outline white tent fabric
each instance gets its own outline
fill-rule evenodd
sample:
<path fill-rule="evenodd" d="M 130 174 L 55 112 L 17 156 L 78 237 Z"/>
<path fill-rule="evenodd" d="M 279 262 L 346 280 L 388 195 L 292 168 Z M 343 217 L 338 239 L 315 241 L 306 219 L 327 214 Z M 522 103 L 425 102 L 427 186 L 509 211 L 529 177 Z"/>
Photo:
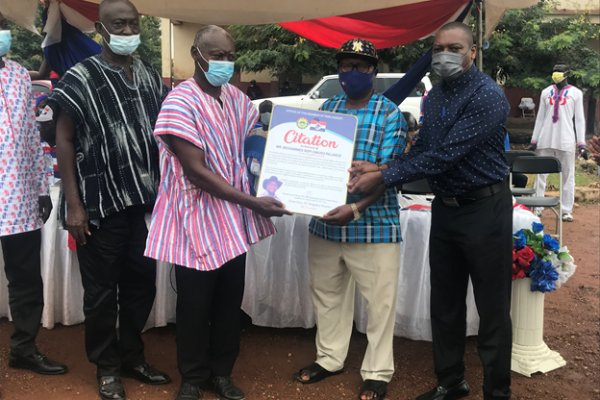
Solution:
<path fill-rule="evenodd" d="M 162 17 L 187 22 L 222 25 L 235 24 L 249 25 L 302 20 L 339 15 L 345 15 L 360 12 L 417 3 L 428 3 L 436 0 L 332 0 L 328 1 L 318 0 L 304 0 L 300 7 L 299 2 L 275 0 L 258 0 L 251 2 L 244 0 L 231 0 L 219 2 L 212 2 L 192 0 L 132 0 L 142 14 Z M 537 4 L 539 0 L 484 0 L 486 11 L 486 36 L 490 35 L 506 10 L 516 8 L 526 8 Z M 98 4 L 101 0 L 86 0 Z"/>
<path fill-rule="evenodd" d="M 328 1 L 316 0 L 304 0 L 300 6 L 298 2 L 275 0 L 258 0 L 251 2 L 244 0 L 229 0 L 218 2 L 191 0 L 132 0 L 142 14 L 155 16 L 192 23 L 225 25 L 234 24 L 260 24 L 293 21 L 356 13 L 366 11 L 417 3 L 425 3 L 436 0 L 333 0 Z M 9 19 L 26 28 L 36 32 L 34 24 L 38 0 L 0 0 L 0 13 Z M 485 0 L 486 14 L 486 36 L 489 36 L 506 10 L 513 8 L 526 8 L 536 4 L 539 0 Z M 101 0 L 86 0 L 92 3 L 100 3 Z"/>
<path fill-rule="evenodd" d="M 35 21 L 36 13 L 39 2 L 38 0 L 0 0 L 0 14 L 6 18 L 27 29 L 35 33 L 39 33 L 35 26 Z"/>

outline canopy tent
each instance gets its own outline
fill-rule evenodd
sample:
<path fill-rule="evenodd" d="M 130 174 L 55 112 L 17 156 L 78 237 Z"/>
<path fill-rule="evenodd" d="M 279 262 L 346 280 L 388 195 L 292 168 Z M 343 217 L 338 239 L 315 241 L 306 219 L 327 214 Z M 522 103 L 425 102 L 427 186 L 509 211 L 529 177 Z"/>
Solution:
<path fill-rule="evenodd" d="M 435 1 L 420 2 L 348 15 L 329 17 L 311 20 L 280 23 L 281 26 L 325 47 L 337 48 L 343 43 L 355 37 L 360 37 L 373 42 L 378 49 L 397 46 L 409 43 L 431 35 L 441 26 L 448 22 L 456 20 L 458 15 L 471 5 L 471 0 L 437 0 Z"/>
<path fill-rule="evenodd" d="M 257 0 L 250 2 L 243 0 L 232 0 L 217 2 L 190 0 L 132 0 L 142 14 L 201 24 L 217 24 L 221 25 L 238 24 L 261 24 L 281 22 L 300 21 L 343 15 L 347 18 L 374 23 L 372 16 L 378 14 L 372 10 L 381 10 L 412 5 L 413 14 L 399 15 L 398 20 L 407 26 L 415 26 L 414 18 L 425 19 L 424 9 L 433 11 L 427 11 L 429 19 L 439 19 L 433 10 L 441 11 L 437 4 L 445 4 L 457 11 L 459 6 L 465 4 L 466 0 L 331 0 L 305 0 L 300 3 L 293 1 L 269 0 Z M 34 29 L 35 13 L 39 0 L 0 0 L 0 11 L 4 16 L 29 29 Z M 486 35 L 490 34 L 505 11 L 511 8 L 524 8 L 536 4 L 539 0 L 485 0 L 486 14 Z M 63 0 L 63 2 L 71 6 L 93 22 L 97 11 L 93 3 L 98 4 L 102 0 Z M 371 31 L 360 31 L 362 35 Z M 448 10 L 441 9 L 446 15 Z M 359 13 L 364 13 L 364 18 Z"/>

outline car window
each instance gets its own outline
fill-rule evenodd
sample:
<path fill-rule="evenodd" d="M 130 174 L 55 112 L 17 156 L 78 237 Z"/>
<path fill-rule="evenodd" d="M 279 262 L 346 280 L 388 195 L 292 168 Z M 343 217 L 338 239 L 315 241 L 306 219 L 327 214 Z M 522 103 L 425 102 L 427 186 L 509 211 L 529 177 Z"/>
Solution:
<path fill-rule="evenodd" d="M 323 83 L 318 89 L 319 94 L 319 98 L 331 98 L 337 95 L 342 93 L 342 89 L 338 79 L 336 78 L 325 80 Z M 379 93 L 383 93 L 392 86 L 399 81 L 400 77 L 376 77 L 374 85 L 375 92 Z M 408 96 L 409 97 L 421 97 L 421 93 L 417 93 L 417 88 L 414 88 Z"/>
<path fill-rule="evenodd" d="M 334 78 L 335 79 L 329 79 L 323 82 L 323 84 L 317 89 L 319 93 L 319 98 L 323 98 L 327 99 L 335 96 L 342 93 L 342 89 L 338 79 Z"/>

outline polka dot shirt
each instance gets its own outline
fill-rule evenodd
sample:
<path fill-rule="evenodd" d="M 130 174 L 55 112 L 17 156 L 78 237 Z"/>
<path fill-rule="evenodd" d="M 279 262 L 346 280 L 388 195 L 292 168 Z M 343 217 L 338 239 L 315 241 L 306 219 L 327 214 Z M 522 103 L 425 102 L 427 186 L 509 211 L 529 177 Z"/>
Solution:
<path fill-rule="evenodd" d="M 435 195 L 446 196 L 459 196 L 482 187 L 503 181 L 507 177 L 509 170 L 504 157 L 505 124 L 509 109 L 509 104 L 501 88 L 488 76 L 472 66 L 468 71 L 454 81 L 441 83 L 432 89 L 425 101 L 423 125 L 415 144 L 406 156 L 389 164 L 389 168 L 382 172 L 384 181 L 389 187 L 427 177 Z"/>

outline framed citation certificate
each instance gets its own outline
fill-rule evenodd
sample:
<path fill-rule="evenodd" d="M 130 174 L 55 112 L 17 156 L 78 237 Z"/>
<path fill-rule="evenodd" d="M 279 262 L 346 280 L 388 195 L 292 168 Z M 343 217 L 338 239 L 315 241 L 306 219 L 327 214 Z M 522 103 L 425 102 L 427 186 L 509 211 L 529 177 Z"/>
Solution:
<path fill-rule="evenodd" d="M 259 179 L 258 196 L 269 196 L 280 200 L 290 212 L 318 216 L 322 216 L 334 208 L 346 203 L 349 169 L 352 163 L 357 125 L 357 118 L 352 115 L 318 111 L 276 105 L 273 110 Z"/>

